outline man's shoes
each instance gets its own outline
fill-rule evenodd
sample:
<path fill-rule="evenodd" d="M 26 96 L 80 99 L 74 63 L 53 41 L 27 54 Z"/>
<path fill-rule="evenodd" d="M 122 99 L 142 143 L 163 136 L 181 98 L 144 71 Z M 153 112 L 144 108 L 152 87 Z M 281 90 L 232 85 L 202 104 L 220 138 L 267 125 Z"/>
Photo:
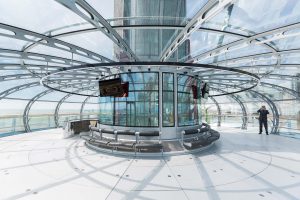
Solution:
<path fill-rule="evenodd" d="M 258 134 L 263 134 L 261 132 Z"/>
<path fill-rule="evenodd" d="M 269 135 L 267 132 L 266 135 Z"/>

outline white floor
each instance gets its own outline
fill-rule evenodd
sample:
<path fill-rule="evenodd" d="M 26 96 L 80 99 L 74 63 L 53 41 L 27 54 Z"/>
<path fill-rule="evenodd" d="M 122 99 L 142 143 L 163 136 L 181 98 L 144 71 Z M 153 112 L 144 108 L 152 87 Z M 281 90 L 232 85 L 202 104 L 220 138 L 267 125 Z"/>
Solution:
<path fill-rule="evenodd" d="M 244 132 L 244 130 L 226 128 L 221 131 L 221 138 L 211 149 L 196 155 L 187 155 L 150 159 L 116 157 L 95 152 L 86 148 L 80 138 L 66 139 L 61 139 L 61 129 L 56 129 L 0 138 L 0 199 L 27 199 L 50 200 L 66 199 L 70 200 L 83 199 L 89 200 L 94 199 L 142 199 L 146 200 L 155 199 L 177 199 L 181 200 L 188 199 L 208 199 L 212 200 L 225 199 L 233 200 L 260 199 L 300 199 L 300 140 L 273 135 L 258 135 L 256 130 Z"/>

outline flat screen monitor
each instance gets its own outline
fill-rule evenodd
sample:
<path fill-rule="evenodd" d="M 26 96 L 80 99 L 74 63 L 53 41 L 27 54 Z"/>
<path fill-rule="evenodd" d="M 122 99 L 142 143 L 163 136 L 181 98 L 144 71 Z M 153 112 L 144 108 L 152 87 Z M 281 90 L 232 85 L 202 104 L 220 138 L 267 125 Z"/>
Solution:
<path fill-rule="evenodd" d="M 128 82 L 122 83 L 122 82 L 121 78 L 115 78 L 113 79 L 105 80 L 101 80 L 99 81 L 99 85 L 100 97 L 128 97 L 129 88 L 129 84 Z"/>

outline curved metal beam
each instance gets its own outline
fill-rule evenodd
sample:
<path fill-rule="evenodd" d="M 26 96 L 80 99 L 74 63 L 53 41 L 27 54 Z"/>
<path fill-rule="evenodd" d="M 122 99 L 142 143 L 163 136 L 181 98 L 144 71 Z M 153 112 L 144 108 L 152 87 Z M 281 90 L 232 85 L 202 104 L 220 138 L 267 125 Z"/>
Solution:
<path fill-rule="evenodd" d="M 91 6 L 85 1 L 83 0 L 56 0 L 56 1 L 69 9 L 73 12 L 75 13 L 95 27 L 103 33 L 108 37 L 117 45 L 124 50 L 124 52 L 128 55 L 130 60 L 138 61 L 138 58 L 123 39 L 100 14 Z"/>
<path fill-rule="evenodd" d="M 84 107 L 86 103 L 90 98 L 90 96 L 86 97 L 86 98 L 83 102 L 80 109 L 80 120 L 82 120 L 83 116 L 82 115 Z"/>
<path fill-rule="evenodd" d="M 54 118 L 55 123 L 56 127 L 59 127 L 59 115 L 58 115 L 60 107 L 64 101 L 72 95 L 75 95 L 72 93 L 68 93 L 70 94 L 65 95 L 58 103 L 55 109 Z M 81 88 L 78 90 L 76 92 L 80 90 L 86 89 L 91 87 L 84 87 L 86 88 Z"/>
<path fill-rule="evenodd" d="M 216 100 L 215 98 L 210 96 L 210 99 L 213 101 L 217 108 L 218 114 L 218 121 L 217 125 L 220 126 L 221 126 L 221 117 L 222 113 L 221 112 L 221 108 L 219 104 Z"/>
<path fill-rule="evenodd" d="M 185 26 L 181 25 L 121 25 L 119 26 L 112 26 L 113 29 L 122 29 L 120 30 L 127 29 L 173 29 L 180 30 L 184 29 Z M 83 33 L 93 32 L 99 30 L 96 28 L 90 28 L 86 29 L 78 30 L 66 32 L 54 35 L 51 34 L 51 32 L 56 30 L 58 29 L 54 29 L 45 33 L 44 35 L 51 35 L 51 38 L 57 38 Z M 248 36 L 236 33 L 226 31 L 222 30 L 213 29 L 200 27 L 196 30 L 199 31 L 203 31 L 233 36 L 241 38 L 242 39 L 250 37 Z M 274 52 L 274 48 L 267 44 L 263 43 L 260 45 L 264 46 Z M 32 48 L 37 45 L 39 45 L 39 43 L 32 43 L 25 48 Z M 76 25 L 89 24 L 87 23 L 80 23 L 76 24 L 73 25 Z M 65 27 L 69 27 L 71 26 L 67 26 Z"/>
<path fill-rule="evenodd" d="M 112 26 L 113 29 L 118 30 L 127 30 L 136 29 L 134 30 L 141 29 L 145 29 L 150 30 L 148 29 L 173 30 L 181 30 L 186 26 L 180 25 L 158 25 L 160 24 L 155 25 L 151 25 L 147 24 L 149 25 L 124 25 Z M 51 34 L 52 31 L 56 31 L 56 29 L 54 29 L 50 31 L 45 32 L 44 35 L 51 35 L 51 38 L 58 38 L 75 35 L 78 34 L 94 32 L 98 31 L 98 29 L 96 28 L 86 28 L 88 29 L 83 29 L 72 31 L 65 32 L 53 35 L 54 34 Z M 246 36 L 241 34 L 225 31 L 214 29 L 200 27 L 200 28 L 197 29 L 197 31 L 201 31 L 215 33 L 233 36 L 240 38 L 244 38 L 248 36 Z M 30 49 L 34 47 L 40 43 L 32 43 L 25 47 Z M 77 24 L 82 26 L 82 23 Z M 67 26 L 65 27 L 69 27 L 71 26 Z"/>
<path fill-rule="evenodd" d="M 212 18 L 222 11 L 230 5 L 232 5 L 234 1 L 232 0 L 224 0 L 220 1 L 216 0 L 210 0 L 198 11 L 185 27 L 176 37 L 171 44 L 167 46 L 163 52 L 162 52 L 160 60 L 162 61 L 166 61 L 179 46 L 195 31 L 204 23 Z"/>
<path fill-rule="evenodd" d="M 200 61 L 198 60 L 202 57 L 204 58 L 206 57 L 213 56 L 213 54 L 221 54 L 218 52 L 228 52 L 229 49 L 233 47 L 245 43 L 251 44 L 253 42 L 261 44 L 266 43 L 266 42 L 258 41 L 256 41 L 257 39 L 267 37 L 265 36 L 273 35 L 273 38 L 275 37 L 275 39 L 278 39 L 286 37 L 287 36 L 283 33 L 285 32 L 292 29 L 296 29 L 300 27 L 300 23 L 296 23 L 294 24 L 293 24 L 278 28 L 261 33 L 251 36 L 248 37 L 241 40 L 236 41 L 222 46 L 206 52 L 196 56 L 187 61 L 187 62 L 191 62 L 195 60 Z M 270 40 L 266 41 L 268 42 L 271 41 L 275 40 L 274 39 Z M 236 50 L 237 50 L 237 48 L 233 49 Z M 280 36 L 282 37 L 278 37 L 278 35 Z"/>
<path fill-rule="evenodd" d="M 241 129 L 247 129 L 248 121 L 248 117 L 246 108 L 242 101 L 239 98 L 239 97 L 233 94 L 230 94 L 230 97 L 236 101 L 240 106 L 242 110 L 243 115 L 242 120 L 242 125 Z M 217 91 L 224 92 L 225 92 L 225 91 L 218 88 L 216 88 L 210 87 L 213 89 Z"/>
<path fill-rule="evenodd" d="M 1 63 L 0 66 L 0 70 L 24 70 L 33 69 L 37 71 L 40 70 L 40 71 L 45 70 L 57 70 L 62 68 L 64 68 L 60 66 L 48 65 L 43 65 L 29 64 L 25 64 L 9 63 Z"/>
<path fill-rule="evenodd" d="M 91 97 L 92 96 L 90 96 L 86 97 L 86 98 L 82 103 L 80 110 L 80 119 L 81 121 L 83 116 L 82 115 L 84 107 L 87 102 Z M 97 93 L 98 92 L 94 92 L 93 95 Z"/>
<path fill-rule="evenodd" d="M 244 69 L 256 69 L 254 68 L 263 69 L 268 69 L 277 67 L 279 66 L 272 64 L 274 65 L 254 65 L 248 66 L 250 65 L 246 66 L 231 66 L 231 68 Z M 295 68 L 300 67 L 300 65 L 298 64 L 280 64 L 280 69 L 285 68 Z M 213 70 L 205 70 L 201 71 L 201 73 L 204 72 L 210 72 Z M 200 72 L 199 70 L 198 72 Z"/>
<path fill-rule="evenodd" d="M 76 60 L 69 59 L 61 57 L 53 56 L 42 54 L 27 52 L 20 51 L 14 50 L 4 49 L 0 49 L 0 57 L 10 58 L 21 59 L 32 60 L 34 61 L 47 62 L 59 64 L 71 65 L 71 66 L 75 64 L 85 64 L 87 63 Z"/>
<path fill-rule="evenodd" d="M 80 47 L 60 40 L 50 37 L 34 32 L 5 24 L 1 23 L 0 24 L 0 28 L 12 33 L 13 34 L 10 34 L 0 33 L 0 36 L 3 36 L 15 39 L 27 41 L 34 43 L 40 44 L 53 48 L 65 51 L 85 57 L 89 59 L 90 59 L 102 62 L 115 62 L 103 56 L 88 50 Z M 30 49 L 26 48 L 22 50 L 24 51 L 28 51 Z"/>
<path fill-rule="evenodd" d="M 266 102 L 267 102 L 267 103 L 271 109 L 273 117 L 273 122 L 272 120 L 273 126 L 271 132 L 273 134 L 278 134 L 279 132 L 279 113 L 277 108 L 274 102 L 269 98 L 265 95 L 263 95 L 263 94 L 253 90 L 249 90 L 248 92 L 252 93 L 259 96 Z"/>
<path fill-rule="evenodd" d="M 8 96 L 16 92 L 33 87 L 40 86 L 40 82 L 34 82 L 30 83 L 19 85 L 15 87 L 13 87 L 2 92 L 0 92 L 0 100 L 3 99 Z M 76 86 L 76 84 L 72 85 L 72 86 Z M 66 86 L 70 86 L 71 85 L 64 85 Z M 77 85 L 81 85 L 79 84 L 77 83 Z"/>
<path fill-rule="evenodd" d="M 23 120 L 24 126 L 26 132 L 30 132 L 31 130 L 29 124 L 29 118 L 28 120 L 29 113 L 31 108 L 34 103 L 35 102 L 40 98 L 43 96 L 52 92 L 55 92 L 55 90 L 53 90 L 49 89 L 49 90 L 44 91 L 35 96 L 29 101 L 24 110 L 23 116 Z M 78 90 L 87 89 L 85 88 L 81 88 Z M 81 83 L 77 84 L 80 85 L 80 84 Z M 22 88 L 25 89 L 27 88 Z M 67 85 L 66 87 L 68 87 Z M 69 95 L 71 95 L 70 93 Z M 55 111 L 56 113 L 56 110 Z"/>
<path fill-rule="evenodd" d="M 292 95 L 297 98 L 300 98 L 300 93 L 296 91 L 289 88 L 284 87 L 277 85 L 269 83 L 264 82 L 260 82 L 260 86 L 261 84 L 262 86 L 271 88 L 279 90 L 287 93 Z"/>
<path fill-rule="evenodd" d="M 300 93 L 296 91 L 289 88 L 284 87 L 277 85 L 265 82 L 260 82 L 260 85 L 264 87 L 272 88 L 280 91 L 285 92 L 295 97 L 296 97 L 296 99 L 300 97 Z M 223 80 L 230 81 L 237 81 L 237 79 L 212 79 L 215 80 L 220 80 L 225 81 Z M 210 82 L 208 81 L 208 83 L 213 84 L 222 84 L 220 83 L 214 82 Z M 212 80 L 210 79 L 201 79 L 203 80 Z M 241 82 L 243 82 L 242 80 Z"/>
<path fill-rule="evenodd" d="M 244 56 L 224 60 L 213 63 L 209 63 L 211 64 L 218 65 L 224 63 L 227 65 L 231 62 L 234 62 L 246 59 L 251 59 L 256 57 L 273 56 L 278 56 L 276 57 L 283 55 L 281 54 L 296 53 L 300 53 L 300 49 L 291 49 L 289 50 L 279 51 L 267 53 L 256 54 Z M 273 67 L 281 67 L 281 63 L 277 61 L 277 64 L 275 65 L 270 65 Z M 200 72 L 209 72 L 214 70 L 203 70 Z M 195 70 L 192 72 L 198 72 L 201 70 Z M 235 68 L 244 68 L 242 67 L 232 67 Z"/>
<path fill-rule="evenodd" d="M 105 74 L 103 71 L 98 71 L 88 70 L 84 70 L 88 72 L 87 73 L 83 73 L 74 71 L 71 71 L 67 73 L 63 73 L 58 76 L 56 76 L 56 79 L 52 81 L 51 79 L 51 82 L 67 80 L 74 80 L 75 78 L 78 80 L 96 80 L 97 76 L 104 73 Z M 5 81 L 7 81 L 19 79 L 31 79 L 35 78 L 40 79 L 42 75 L 43 76 L 50 72 L 48 71 L 47 73 L 47 66 L 33 65 L 27 65 L 28 67 L 32 67 L 39 66 L 42 68 L 38 69 L 33 69 L 35 70 L 39 72 L 39 73 L 36 72 L 24 74 L 24 73 L 1 76 L 0 77 L 0 82 Z M 64 69 L 61 67 L 54 67 L 56 68 L 51 68 L 54 69 L 56 71 L 58 70 L 59 71 Z M 10 66 L 17 66 L 19 65 L 13 64 Z M 45 71 L 44 70 L 44 74 L 42 71 L 43 67 Z M 20 69 L 15 69 L 16 71 Z M 28 69 L 24 69 L 22 70 L 26 70 Z M 3 65 L 6 66 L 7 64 Z M 79 75 L 80 77 L 80 78 L 78 77 Z M 1 68 L 1 63 L 0 66 Z M 9 70 L 11 69 L 6 69 Z"/>
<path fill-rule="evenodd" d="M 59 117 L 58 115 L 61 104 L 68 98 L 73 94 L 68 94 L 62 98 L 58 103 L 55 109 L 54 118 L 55 124 L 58 129 L 59 126 Z"/>
<path fill-rule="evenodd" d="M 25 89 L 32 87 L 38 86 L 41 84 L 38 82 L 31 82 L 33 83 L 24 84 L 8 89 L 0 93 L 0 100 L 11 94 L 19 91 Z"/>
<path fill-rule="evenodd" d="M 289 79 L 287 78 L 294 79 L 300 79 L 300 76 L 295 76 L 283 74 L 272 74 L 270 73 L 266 75 L 264 74 L 263 78 L 268 79 Z M 222 74 L 218 73 L 210 74 L 203 74 L 202 72 L 200 76 L 200 74 L 197 76 L 202 77 L 216 77 L 220 76 L 224 77 L 233 76 L 239 76 L 241 75 L 233 74 Z M 214 80 L 238 80 L 245 81 L 247 80 L 237 79 L 233 79 L 234 77 L 232 79 L 216 78 L 212 79 Z M 213 78 L 204 78 L 202 79 L 208 80 Z M 262 74 L 258 74 L 256 75 L 260 75 Z"/>
<path fill-rule="evenodd" d="M 0 82 L 5 81 L 15 80 L 24 79 L 29 79 L 36 78 L 40 79 L 39 78 L 37 75 L 29 74 L 18 74 L 16 75 L 12 75 L 0 76 Z"/>
<path fill-rule="evenodd" d="M 248 121 L 248 117 L 246 108 L 242 101 L 240 100 L 238 96 L 234 95 L 231 95 L 232 98 L 237 101 L 240 106 L 242 110 L 243 116 L 242 121 L 243 121 L 242 125 L 242 129 L 247 129 Z"/>
<path fill-rule="evenodd" d="M 271 133 L 276 134 L 278 134 L 279 128 L 278 130 L 279 124 L 279 113 L 277 108 L 274 102 L 269 98 L 265 95 L 261 93 L 254 90 L 248 90 L 248 92 L 249 92 L 256 95 L 261 97 L 261 99 L 267 103 L 271 109 L 273 117 L 273 122 L 272 120 L 273 125 L 272 128 Z M 224 85 L 228 87 L 232 87 L 232 86 L 227 84 L 217 83 L 217 85 Z M 216 88 L 211 88 L 214 89 Z"/>
<path fill-rule="evenodd" d="M 104 66 L 148 66 L 146 67 L 153 66 L 162 66 L 175 67 L 182 66 L 186 67 L 203 68 L 215 69 L 237 73 L 239 73 L 246 76 L 248 76 L 252 79 L 251 83 L 250 81 L 248 82 L 253 84 L 250 88 L 245 88 L 241 91 L 237 91 L 233 92 L 236 93 L 244 91 L 248 89 L 254 88 L 256 86 L 260 79 L 258 76 L 247 71 L 225 67 L 221 66 L 207 65 L 192 63 L 170 62 L 116 62 L 114 63 L 101 63 L 89 64 L 77 66 L 73 66 L 56 71 L 51 72 L 47 73 L 48 74 L 41 78 L 41 84 L 47 88 L 67 93 L 71 93 L 84 96 L 92 96 L 94 95 L 77 94 L 79 93 L 70 92 L 63 90 L 55 88 L 47 84 L 47 80 L 53 76 L 57 75 L 63 72 L 65 73 L 69 71 L 93 68 Z"/>
<path fill-rule="evenodd" d="M 281 54 L 296 53 L 300 53 L 300 49 L 291 49 L 289 50 L 278 51 L 274 52 L 264 53 L 250 55 L 238 57 L 230 59 L 222 60 L 214 63 L 212 64 L 216 64 L 218 65 L 223 63 L 234 62 L 245 59 L 251 59 L 257 57 L 274 56 L 283 55 Z M 278 62 L 276 66 L 280 65 L 280 62 L 278 65 Z"/>
<path fill-rule="evenodd" d="M 29 101 L 24 110 L 23 117 L 23 124 L 26 132 L 31 132 L 31 130 L 29 124 L 29 118 L 28 118 L 30 110 L 34 102 L 38 99 L 47 94 L 51 92 L 52 92 L 54 91 L 50 89 L 45 91 L 44 91 L 35 96 Z"/>

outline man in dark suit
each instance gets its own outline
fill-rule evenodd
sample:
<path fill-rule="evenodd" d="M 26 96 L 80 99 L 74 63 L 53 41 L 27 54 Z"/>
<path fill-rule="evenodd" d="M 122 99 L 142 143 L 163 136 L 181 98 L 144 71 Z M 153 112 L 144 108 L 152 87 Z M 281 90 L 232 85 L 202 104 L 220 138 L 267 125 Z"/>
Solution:
<path fill-rule="evenodd" d="M 268 127 L 267 116 L 269 113 L 265 106 L 263 106 L 257 111 L 259 114 L 259 134 L 263 133 L 262 132 L 262 126 L 264 125 L 266 133 L 267 136 L 268 134 Z"/>

